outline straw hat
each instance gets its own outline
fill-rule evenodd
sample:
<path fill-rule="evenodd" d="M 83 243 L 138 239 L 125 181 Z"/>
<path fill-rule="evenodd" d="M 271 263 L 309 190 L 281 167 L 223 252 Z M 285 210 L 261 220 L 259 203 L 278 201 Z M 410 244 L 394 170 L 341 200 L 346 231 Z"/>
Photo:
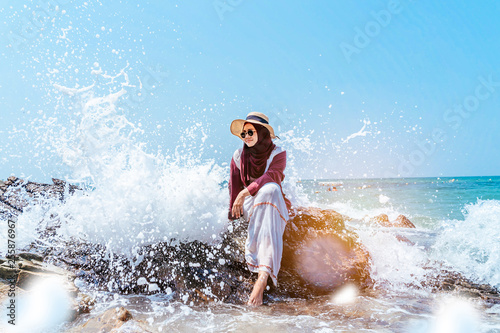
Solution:
<path fill-rule="evenodd" d="M 233 120 L 230 126 L 230 130 L 232 134 L 240 138 L 242 137 L 240 135 L 243 131 L 244 123 L 247 122 L 264 126 L 269 130 L 272 139 L 276 138 L 273 128 L 269 124 L 269 120 L 267 116 L 262 113 L 258 112 L 251 112 L 247 116 L 245 120 L 241 119 Z"/>

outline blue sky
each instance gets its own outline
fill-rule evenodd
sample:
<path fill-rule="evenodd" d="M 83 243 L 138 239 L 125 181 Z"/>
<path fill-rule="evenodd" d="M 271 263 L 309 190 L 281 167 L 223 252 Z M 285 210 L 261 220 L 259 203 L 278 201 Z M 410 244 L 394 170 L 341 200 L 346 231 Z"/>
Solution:
<path fill-rule="evenodd" d="M 500 3 L 493 1 L 444 3 L 433 1 L 373 1 L 367 2 L 337 1 L 178 1 L 112 2 L 52 0 L 58 7 L 41 7 L 38 2 L 9 2 L 1 0 L 0 21 L 0 179 L 15 174 L 38 180 L 67 176 L 68 172 L 46 146 L 33 147 L 42 134 L 33 132 L 29 124 L 41 114 L 56 116 L 62 122 L 61 100 L 53 84 L 69 87 L 86 86 L 96 82 L 96 92 L 109 93 L 113 90 L 90 72 L 97 67 L 112 75 L 124 67 L 134 87 L 127 87 L 127 96 L 119 103 L 123 113 L 144 130 L 142 139 L 153 153 L 161 145 L 163 154 L 169 154 L 185 141 L 184 132 L 195 124 L 201 124 L 195 135 L 208 135 L 199 158 L 215 160 L 217 164 L 227 163 L 232 153 L 242 143 L 228 132 L 230 121 L 255 110 L 266 113 L 294 155 L 293 167 L 298 176 L 304 178 L 394 177 L 498 175 L 500 168 L 499 128 L 500 84 Z M 35 149 L 45 149 L 47 154 L 35 157 Z M 199 141 L 196 137 L 189 145 L 195 151 Z M 311 143 L 308 149 L 300 148 L 300 142 Z"/>

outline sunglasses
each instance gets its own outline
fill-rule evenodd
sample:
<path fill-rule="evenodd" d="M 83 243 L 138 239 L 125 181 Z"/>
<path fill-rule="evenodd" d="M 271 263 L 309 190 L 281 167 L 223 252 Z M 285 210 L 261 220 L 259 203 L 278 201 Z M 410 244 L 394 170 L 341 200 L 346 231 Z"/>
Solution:
<path fill-rule="evenodd" d="M 245 132 L 245 131 L 240 134 L 240 135 L 243 139 L 245 138 L 247 134 L 251 137 L 253 136 L 253 135 L 256 131 L 249 129 L 249 130 Z"/>

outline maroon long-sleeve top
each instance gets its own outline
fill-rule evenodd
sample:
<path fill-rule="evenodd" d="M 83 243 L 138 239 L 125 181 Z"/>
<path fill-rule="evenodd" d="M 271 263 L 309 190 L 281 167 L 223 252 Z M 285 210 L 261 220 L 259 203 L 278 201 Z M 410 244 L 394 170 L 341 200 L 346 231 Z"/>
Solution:
<path fill-rule="evenodd" d="M 283 150 L 272 157 L 271 155 L 272 160 L 266 172 L 260 177 L 254 180 L 247 188 L 251 196 L 254 196 L 264 184 L 271 182 L 275 182 L 280 186 L 282 194 L 288 209 L 290 212 L 291 206 L 290 201 L 284 196 L 281 184 L 285 177 L 284 172 L 286 165 L 286 151 Z M 232 220 L 235 219 L 232 215 L 232 207 L 234 202 L 240 191 L 245 188 L 240 170 L 241 168 L 241 157 L 240 159 L 241 152 L 241 148 L 233 154 L 233 158 L 231 159 L 229 184 L 228 185 L 230 197 L 230 203 L 229 207 L 228 218 Z M 234 160 L 236 156 L 237 161 Z M 276 149 L 281 149 L 277 147 Z"/>

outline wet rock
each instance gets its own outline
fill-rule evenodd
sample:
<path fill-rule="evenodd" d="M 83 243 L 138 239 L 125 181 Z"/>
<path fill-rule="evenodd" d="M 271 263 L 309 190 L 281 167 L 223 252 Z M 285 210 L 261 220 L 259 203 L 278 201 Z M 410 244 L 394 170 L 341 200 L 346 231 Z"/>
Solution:
<path fill-rule="evenodd" d="M 443 291 L 455 293 L 461 297 L 474 298 L 481 298 L 488 304 L 498 304 L 500 300 L 500 294 L 498 289 L 486 284 L 480 284 L 474 283 L 463 276 L 459 273 L 446 270 L 442 270 L 439 275 L 433 277 L 424 283 L 424 285 L 432 287 L 434 292 L 438 292 Z"/>
<path fill-rule="evenodd" d="M 0 216 L 18 216 L 28 204 L 32 202 L 37 203 L 39 199 L 50 198 L 64 200 L 66 194 L 72 194 L 77 190 L 82 190 L 78 187 L 71 184 L 67 185 L 65 181 L 53 178 L 52 180 L 53 184 L 46 184 L 33 182 L 29 181 L 27 182 L 14 176 L 10 176 L 7 181 L 0 183 Z"/>
<path fill-rule="evenodd" d="M 395 236 L 398 241 L 407 243 L 407 244 L 411 245 L 415 245 L 415 243 L 410 240 L 406 237 L 402 235 L 396 234 Z"/>
<path fill-rule="evenodd" d="M 76 298 L 78 290 L 73 282 L 75 277 L 74 274 L 59 267 L 38 261 L 42 256 L 31 253 L 23 253 L 15 256 L 15 262 L 1 258 L 0 273 L 0 283 L 1 295 L 0 300 L 7 296 L 3 293 L 10 290 L 9 282 L 14 281 L 16 297 L 23 295 L 23 297 L 29 297 L 40 290 L 40 288 L 48 286 L 61 295 L 66 295 L 74 305 L 69 309 L 67 320 L 73 321 L 79 313 Z M 24 259 L 31 258 L 31 260 Z"/>
<path fill-rule="evenodd" d="M 222 243 L 214 246 L 198 242 L 179 243 L 175 245 L 167 243 L 161 243 L 139 249 L 140 263 L 131 262 L 129 259 L 115 255 L 110 258 L 103 247 L 79 242 L 69 242 L 60 247 L 44 249 L 47 261 L 68 268 L 77 273 L 80 278 L 100 289 L 128 294 L 133 293 L 150 294 L 159 292 L 172 294 L 174 298 L 185 302 L 206 303 L 214 300 L 240 304 L 246 302 L 253 286 L 254 277 L 247 269 L 244 257 L 244 247 L 248 225 L 240 221 L 234 223 L 232 231 L 224 235 Z M 289 257 L 284 256 L 282 269 L 278 278 L 281 287 L 275 289 L 272 285 L 270 294 L 283 295 L 301 295 L 308 297 L 323 293 L 346 281 L 354 280 L 363 283 L 367 278 L 367 254 L 359 243 L 355 234 L 346 230 L 344 222 L 348 218 L 332 210 L 310 209 L 298 209 L 298 214 L 291 219 L 284 238 L 284 251 Z M 63 192 L 68 186 L 64 181 L 53 179 L 53 185 L 30 182 L 14 189 L 9 187 L 8 192 L 12 194 L 8 199 L 11 204 L 23 207 L 27 203 L 18 199 L 24 190 L 30 201 L 55 194 L 59 199 L 63 199 Z M 25 266 L 21 263 L 24 272 L 19 274 L 23 287 L 35 274 L 47 274 L 45 268 L 35 263 Z M 306 267 L 307 255 L 318 259 L 317 268 L 314 272 Z M 28 262 L 41 259 L 29 254 L 21 254 L 19 258 L 24 258 Z"/>
<path fill-rule="evenodd" d="M 35 253 L 24 252 L 22 253 L 17 254 L 18 257 L 26 260 L 43 262 L 44 257 L 42 255 Z"/>
<path fill-rule="evenodd" d="M 90 313 L 93 308 L 94 308 L 95 304 L 95 299 L 85 294 L 79 293 L 78 296 L 78 301 L 77 310 L 78 314 L 81 314 Z"/>
<path fill-rule="evenodd" d="M 116 307 L 106 311 L 102 314 L 89 320 L 84 324 L 74 330 L 80 332 L 90 332 L 94 333 L 99 332 L 111 332 L 117 330 L 126 322 L 133 318 L 131 314 L 128 310 L 123 307 Z"/>
<path fill-rule="evenodd" d="M 16 281 L 16 286 L 24 290 L 29 291 L 35 286 L 37 282 L 45 278 L 49 278 L 56 277 L 60 279 L 61 285 L 70 295 L 75 296 L 77 295 L 78 290 L 73 282 L 75 278 L 74 274 L 59 267 L 38 261 L 34 260 L 33 261 L 24 259 L 17 255 L 13 268 L 12 265 L 12 261 L 9 261 L 2 258 L 3 263 L 0 266 L 0 278 L 6 280 L 12 280 Z M 26 256 L 35 258 L 37 256 L 33 254 L 23 254 Z"/>
<path fill-rule="evenodd" d="M 199 242 L 182 243 L 174 245 L 163 243 L 147 246 L 139 250 L 139 254 L 142 258 L 141 263 L 135 263 L 126 258 L 114 254 L 111 258 L 107 257 L 105 249 L 94 244 L 74 243 L 69 243 L 64 247 L 60 247 L 49 252 L 47 259 L 78 272 L 78 277 L 99 289 L 128 294 L 143 294 L 166 293 L 185 303 L 201 304 L 215 300 L 233 303 L 242 303 L 241 296 L 251 291 L 251 286 L 248 282 L 251 275 L 243 264 L 233 260 L 233 253 L 238 245 L 232 242 L 231 237 L 226 237 L 222 244 L 212 246 Z"/>
<path fill-rule="evenodd" d="M 393 224 L 395 227 L 404 228 L 416 228 L 414 224 L 405 216 L 403 215 L 399 215 L 393 223 Z"/>
<path fill-rule="evenodd" d="M 491 304 L 500 304 L 500 297 L 497 295 L 481 295 L 481 298 L 487 302 Z"/>
<path fill-rule="evenodd" d="M 20 213 L 22 212 L 22 211 L 18 209 L 3 201 L 1 201 L 2 199 L 1 192 L 0 195 L 0 217 L 4 220 L 8 220 L 16 216 Z"/>
<path fill-rule="evenodd" d="M 387 214 L 381 214 L 379 215 L 374 217 L 370 219 L 370 223 L 375 223 L 383 227 L 409 228 L 415 228 L 415 226 L 407 217 L 403 215 L 399 215 L 395 220 L 391 222 Z"/>
<path fill-rule="evenodd" d="M 316 208 L 300 208 L 298 214 L 291 219 L 285 231 L 282 266 L 278 279 L 281 287 L 289 297 L 307 297 L 329 293 L 347 282 L 352 282 L 363 287 L 371 283 L 369 276 L 369 254 L 359 241 L 355 233 L 347 229 L 344 223 L 348 218 L 332 210 L 323 210 Z"/>
<path fill-rule="evenodd" d="M 387 214 L 381 214 L 379 215 L 374 217 L 370 219 L 370 222 L 373 222 L 379 224 L 380 226 L 387 227 L 392 227 L 392 225 L 389 220 L 389 218 Z"/>
<path fill-rule="evenodd" d="M 244 239 L 246 238 L 247 226 L 241 222 L 235 222 L 232 231 L 224 235 L 221 243 L 214 246 L 197 241 L 177 244 L 160 243 L 139 249 L 140 263 L 134 263 L 123 257 L 114 254 L 112 258 L 107 257 L 105 248 L 91 244 L 66 244 L 61 252 L 55 251 L 48 254 L 48 259 L 67 265 L 77 271 L 80 278 L 101 289 L 127 294 L 136 293 L 141 294 L 166 293 L 187 304 L 202 304 L 214 301 L 221 301 L 239 304 L 245 303 L 253 287 L 254 276 L 249 272 L 244 259 Z M 279 287 L 275 289 L 271 284 L 270 296 L 310 297 L 328 292 L 348 281 L 355 282 L 359 285 L 365 285 L 369 282 L 368 255 L 354 233 L 346 228 L 344 222 L 348 218 L 332 210 L 302 209 L 289 223 L 285 232 L 282 268 L 278 277 Z M 309 264 L 312 259 L 316 260 L 316 268 L 312 270 Z"/>
<path fill-rule="evenodd" d="M 35 282 L 40 281 L 44 276 L 44 275 L 36 272 L 23 270 L 19 270 L 18 274 L 17 275 L 17 280 L 16 285 L 22 289 L 28 291 L 32 290 L 34 288 Z"/>
<path fill-rule="evenodd" d="M 17 182 L 16 181 L 18 178 L 14 176 L 11 176 L 7 178 L 7 181 L 11 183 Z"/>
<path fill-rule="evenodd" d="M 63 180 L 58 179 L 54 178 L 52 178 L 52 181 L 54 185 L 65 186 L 66 184 L 67 183 Z"/>
<path fill-rule="evenodd" d="M 6 280 L 15 279 L 17 282 L 17 278 L 19 271 L 19 270 L 15 268 L 10 268 L 9 265 L 3 264 L 1 265 L 0 266 L 0 279 Z"/>

